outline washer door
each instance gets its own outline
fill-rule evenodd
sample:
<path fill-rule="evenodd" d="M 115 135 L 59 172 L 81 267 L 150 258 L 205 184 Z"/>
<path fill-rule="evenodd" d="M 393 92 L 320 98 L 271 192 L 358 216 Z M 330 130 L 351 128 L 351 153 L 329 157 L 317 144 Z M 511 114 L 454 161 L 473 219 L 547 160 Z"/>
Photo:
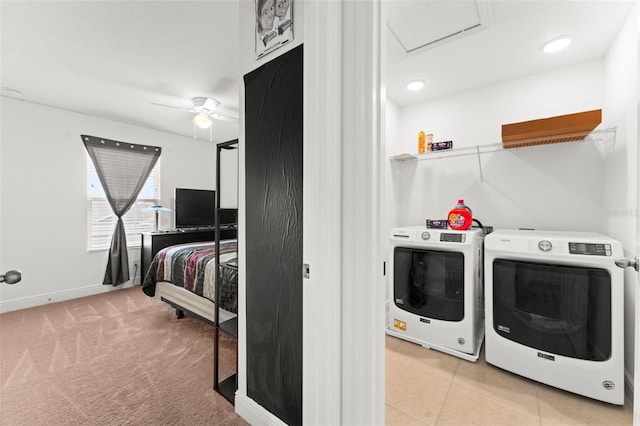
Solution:
<path fill-rule="evenodd" d="M 437 251 L 403 247 L 396 247 L 394 251 L 394 303 L 398 308 L 423 317 L 447 321 L 462 321 L 464 317 L 464 294 L 465 290 L 464 257 L 463 253 Z"/>
<path fill-rule="evenodd" d="M 493 263 L 493 329 L 502 337 L 542 351 L 574 358 L 597 361 L 607 360 L 611 354 L 611 326 L 612 322 L 611 307 L 611 279 L 608 270 L 593 268 L 533 263 L 513 260 L 495 259 Z"/>

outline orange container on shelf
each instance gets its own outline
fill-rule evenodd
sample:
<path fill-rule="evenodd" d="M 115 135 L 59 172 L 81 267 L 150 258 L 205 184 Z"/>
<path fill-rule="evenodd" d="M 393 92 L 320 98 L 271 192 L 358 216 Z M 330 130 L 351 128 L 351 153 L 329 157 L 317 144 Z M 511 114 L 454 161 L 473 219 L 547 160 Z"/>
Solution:
<path fill-rule="evenodd" d="M 472 213 L 471 209 L 464 204 L 464 200 L 459 199 L 457 205 L 449 212 L 448 217 L 448 223 L 449 227 L 453 230 L 465 230 L 471 227 L 472 223 Z"/>
<path fill-rule="evenodd" d="M 422 154 L 425 153 L 425 133 L 422 131 L 421 130 L 418 134 L 418 154 Z"/>

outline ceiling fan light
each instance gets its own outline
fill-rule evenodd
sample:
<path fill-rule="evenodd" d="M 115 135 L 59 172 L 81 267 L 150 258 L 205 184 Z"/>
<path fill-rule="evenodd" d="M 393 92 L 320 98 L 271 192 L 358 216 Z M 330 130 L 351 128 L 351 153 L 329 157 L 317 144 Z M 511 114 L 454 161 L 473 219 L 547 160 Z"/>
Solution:
<path fill-rule="evenodd" d="M 416 81 L 412 81 L 406 85 L 407 89 L 411 91 L 416 91 L 421 90 L 424 86 L 424 81 L 422 80 L 414 80 Z"/>
<path fill-rule="evenodd" d="M 560 36 L 549 41 L 545 43 L 542 49 L 545 53 L 552 53 L 557 52 L 564 49 L 570 45 L 572 40 L 569 36 Z"/>
<path fill-rule="evenodd" d="M 211 127 L 212 123 L 211 119 L 205 114 L 201 113 L 194 118 L 195 125 L 196 124 L 199 128 L 206 129 L 210 127 Z"/>

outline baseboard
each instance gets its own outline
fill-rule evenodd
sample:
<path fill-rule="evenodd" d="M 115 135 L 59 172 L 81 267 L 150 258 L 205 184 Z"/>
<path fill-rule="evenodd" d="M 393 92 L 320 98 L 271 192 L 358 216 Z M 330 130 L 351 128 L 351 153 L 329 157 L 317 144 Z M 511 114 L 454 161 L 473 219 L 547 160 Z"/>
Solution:
<path fill-rule="evenodd" d="M 29 308 L 46 304 L 64 301 L 92 295 L 104 293 L 125 288 L 132 287 L 132 280 L 127 282 L 116 287 L 109 285 L 95 285 L 70 289 L 20 298 L 0 301 L 0 313 L 8 312 L 23 309 Z"/>
<path fill-rule="evenodd" d="M 634 380 L 633 375 L 632 375 L 625 369 L 624 373 L 625 379 L 625 397 L 632 407 L 633 407 L 634 395 Z"/>
<path fill-rule="evenodd" d="M 260 426 L 265 425 L 272 426 L 286 426 L 286 423 L 282 422 L 280 419 L 251 399 L 243 393 L 239 391 L 236 391 L 235 398 L 235 412 L 252 426 Z"/>

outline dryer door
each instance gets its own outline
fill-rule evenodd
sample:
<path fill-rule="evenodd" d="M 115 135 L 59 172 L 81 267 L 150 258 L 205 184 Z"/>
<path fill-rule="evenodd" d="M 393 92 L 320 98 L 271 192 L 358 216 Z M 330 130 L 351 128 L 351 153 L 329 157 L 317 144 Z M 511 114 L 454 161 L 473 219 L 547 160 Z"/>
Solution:
<path fill-rule="evenodd" d="M 417 315 L 433 319 L 448 321 L 462 321 L 464 317 L 464 294 L 465 290 L 464 255 L 458 252 L 437 251 L 403 247 L 396 247 L 394 251 L 394 303 L 399 308 Z"/>
<path fill-rule="evenodd" d="M 505 338 L 542 351 L 574 358 L 597 361 L 604 361 L 610 357 L 612 340 L 611 331 L 612 318 L 611 305 L 611 277 L 607 270 L 594 268 L 534 263 L 514 260 L 496 259 L 493 263 L 493 327 L 497 334 Z"/>

